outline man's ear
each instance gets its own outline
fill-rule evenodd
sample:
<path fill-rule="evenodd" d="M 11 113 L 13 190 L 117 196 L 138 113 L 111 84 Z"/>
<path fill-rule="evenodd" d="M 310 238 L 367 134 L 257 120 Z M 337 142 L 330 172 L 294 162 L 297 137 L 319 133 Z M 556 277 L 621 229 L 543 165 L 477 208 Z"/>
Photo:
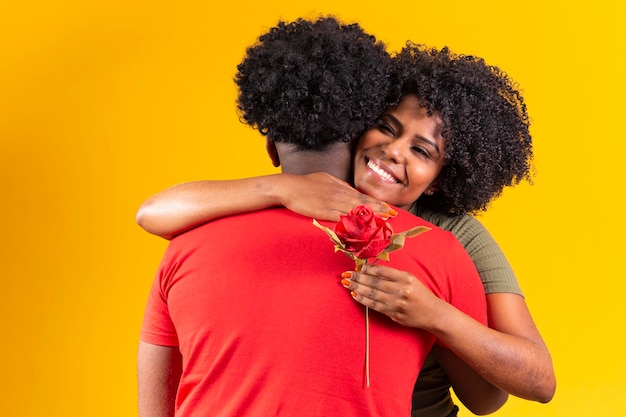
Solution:
<path fill-rule="evenodd" d="M 276 146 L 273 140 L 268 137 L 266 137 L 266 150 L 271 160 L 274 167 L 279 167 L 280 165 L 280 161 Z"/>

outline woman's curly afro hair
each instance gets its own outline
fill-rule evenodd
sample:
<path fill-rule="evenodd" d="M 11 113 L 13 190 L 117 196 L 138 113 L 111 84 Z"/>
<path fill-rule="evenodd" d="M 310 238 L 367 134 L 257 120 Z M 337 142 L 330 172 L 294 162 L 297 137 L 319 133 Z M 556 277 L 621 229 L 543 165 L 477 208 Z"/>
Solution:
<path fill-rule="evenodd" d="M 431 196 L 424 195 L 417 200 L 418 205 L 451 215 L 474 213 L 485 210 L 490 202 L 502 193 L 504 187 L 514 185 L 523 180 L 532 181 L 532 167 L 533 151 L 526 106 L 516 84 L 499 68 L 487 65 L 483 59 L 466 55 L 456 55 L 445 48 L 439 49 L 408 43 L 393 59 L 395 64 L 394 83 L 399 89 L 395 94 L 398 98 L 406 94 L 415 94 L 430 113 L 438 112 L 443 122 L 442 136 L 445 140 L 445 162 L 439 179 L 441 188 Z"/>
<path fill-rule="evenodd" d="M 332 17 L 322 17 L 315 21 L 299 19 L 291 23 L 281 22 L 259 38 L 256 44 L 247 49 L 245 57 L 239 66 L 235 81 L 239 88 L 237 106 L 244 121 L 275 141 L 296 144 L 301 150 L 322 151 L 329 145 L 340 141 L 347 142 L 356 138 L 372 124 L 388 105 L 386 99 L 390 88 L 391 58 L 381 42 L 377 42 L 375 37 L 364 32 L 358 24 L 342 24 Z"/>

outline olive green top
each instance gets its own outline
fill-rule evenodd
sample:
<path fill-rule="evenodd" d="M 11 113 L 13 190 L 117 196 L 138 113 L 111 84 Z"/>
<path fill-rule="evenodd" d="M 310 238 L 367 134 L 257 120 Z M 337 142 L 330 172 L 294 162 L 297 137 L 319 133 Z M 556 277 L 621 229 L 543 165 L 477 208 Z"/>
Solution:
<path fill-rule="evenodd" d="M 523 295 L 513 271 L 504 254 L 497 243 L 481 223 L 472 216 L 467 215 L 452 217 L 419 207 L 414 207 L 410 210 L 415 214 L 445 230 L 451 231 L 464 247 L 472 259 L 479 273 L 487 294 L 492 293 L 513 293 Z M 413 393 L 412 417 L 446 417 L 452 410 L 454 405 L 450 393 L 450 383 L 445 373 L 431 352 L 424 364 Z"/>

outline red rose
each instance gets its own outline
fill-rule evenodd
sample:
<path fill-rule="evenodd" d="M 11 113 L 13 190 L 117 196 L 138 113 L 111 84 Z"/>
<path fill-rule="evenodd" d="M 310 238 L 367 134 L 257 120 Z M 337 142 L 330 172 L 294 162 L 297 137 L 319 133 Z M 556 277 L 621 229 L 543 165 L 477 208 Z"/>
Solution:
<path fill-rule="evenodd" d="M 383 218 L 375 214 L 369 206 L 363 205 L 354 208 L 348 215 L 341 216 L 340 220 L 335 227 L 335 232 L 340 241 L 345 245 L 345 250 L 353 253 L 357 258 L 364 259 L 375 257 L 383 251 L 390 243 L 393 230 L 390 224 Z"/>
<path fill-rule="evenodd" d="M 406 238 L 416 236 L 431 229 L 425 226 L 418 226 L 394 235 L 391 225 L 382 217 L 375 214 L 369 206 L 363 205 L 354 208 L 345 216 L 340 216 L 340 220 L 335 226 L 334 230 L 320 224 L 317 220 L 313 219 L 313 224 L 325 232 L 334 244 L 335 252 L 341 251 L 354 260 L 357 272 L 371 257 L 389 261 L 389 253 L 401 249 L 404 245 Z M 368 315 L 369 309 L 366 305 L 365 313 L 366 335 L 366 353 L 365 357 L 366 387 L 370 387 L 369 370 L 369 324 Z"/>

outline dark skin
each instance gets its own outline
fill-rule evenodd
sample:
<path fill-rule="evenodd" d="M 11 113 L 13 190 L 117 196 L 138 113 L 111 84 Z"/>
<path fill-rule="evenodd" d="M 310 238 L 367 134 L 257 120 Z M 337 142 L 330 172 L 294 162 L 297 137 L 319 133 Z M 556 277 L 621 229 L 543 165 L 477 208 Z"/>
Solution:
<path fill-rule="evenodd" d="M 487 387 L 466 383 L 477 373 L 504 391 L 519 397 L 540 402 L 550 402 L 554 392 L 554 378 L 549 353 L 522 297 L 516 294 L 502 293 L 487 294 L 487 301 L 491 328 L 487 328 L 461 314 L 429 291 L 410 273 L 381 265 L 366 265 L 360 272 L 346 271 L 342 283 L 356 301 L 387 316 L 403 325 L 426 329 L 434 334 L 449 347 L 449 351 L 439 348 L 436 352 L 438 356 L 447 355 L 451 352 L 464 363 L 465 372 L 450 363 L 442 364 L 452 382 L 464 378 L 463 384 L 455 385 L 455 392 L 467 407 L 477 414 L 482 414 L 495 411 L 476 399 L 483 395 L 499 396 L 498 392 Z M 477 397 L 475 389 L 480 389 L 482 393 Z M 506 401 L 506 396 L 501 396 L 502 402 Z M 475 364 L 470 369 L 466 364 Z M 455 359 L 448 358 L 453 364 Z"/>
<path fill-rule="evenodd" d="M 177 347 L 161 346 L 140 342 L 138 353 L 138 381 L 139 415 L 143 417 L 173 417 L 175 413 L 175 400 L 180 378 L 182 374 L 182 357 Z"/>
<path fill-rule="evenodd" d="M 356 301 L 382 313 L 405 325 L 416 326 L 423 325 L 438 336 L 457 355 L 450 355 L 450 351 L 437 349 L 438 358 L 447 363 L 442 365 L 455 385 L 455 391 L 467 407 L 475 413 L 484 414 L 498 409 L 506 400 L 507 394 L 497 388 L 508 387 L 513 394 L 543 401 L 551 393 L 543 394 L 543 384 L 534 384 L 533 377 L 541 381 L 549 381 L 542 372 L 537 372 L 537 364 L 545 363 L 540 357 L 548 354 L 522 298 L 513 294 L 494 294 L 487 296 L 491 308 L 495 308 L 507 316 L 506 320 L 492 320 L 498 330 L 489 329 L 467 321 L 469 318 L 449 309 L 447 304 L 442 302 L 425 289 L 421 283 L 410 274 L 376 265 L 358 273 L 352 273 L 348 288 L 356 293 Z M 249 196 L 272 201 L 268 206 L 280 203 L 292 208 L 301 204 L 307 215 L 320 219 L 337 217 L 344 209 L 334 209 L 334 200 L 343 201 L 346 212 L 368 200 L 383 212 L 387 210 L 380 201 L 364 196 L 346 183 L 326 173 L 315 173 L 301 176 L 283 174 L 271 177 L 273 185 L 268 186 L 266 179 L 246 179 L 243 184 L 236 182 L 204 182 L 188 184 L 185 194 L 194 196 L 208 194 L 214 196 L 210 200 L 212 204 L 225 206 L 218 211 L 225 214 L 233 214 L 233 205 L 242 206 L 237 200 L 247 200 Z M 301 165 L 287 153 L 282 157 L 271 156 L 274 163 L 287 163 L 287 169 L 300 169 Z M 206 220 L 206 208 L 203 201 L 196 201 L 193 205 L 203 213 L 202 218 Z M 215 198 L 215 186 L 228 192 L 223 198 Z M 170 201 L 177 189 L 170 189 L 166 200 L 156 199 L 157 202 Z M 302 198 L 303 193 L 318 200 L 318 204 Z M 176 215 L 169 218 L 174 219 L 181 215 L 180 205 L 176 204 Z M 494 385 L 486 384 L 481 375 L 492 381 Z M 277 192 L 288 184 L 287 189 L 294 192 Z M 445 325 L 436 320 L 446 317 Z M 466 363 L 475 364 L 482 363 L 480 367 L 470 366 Z M 526 356 L 518 357 L 520 348 Z M 475 339 L 475 343 L 467 343 L 470 337 Z M 521 372 L 510 372 L 511 366 Z M 511 346 L 502 350 L 497 346 Z M 205 193 L 207 187 L 211 189 L 211 193 Z M 415 319 L 414 312 L 422 316 Z M 236 184 L 244 186 L 237 190 Z M 525 316 L 527 320 L 518 320 Z"/>
<path fill-rule="evenodd" d="M 351 290 L 356 301 L 386 315 L 406 326 L 422 328 L 433 333 L 455 353 L 467 365 L 462 367 L 449 365 L 443 367 L 450 373 L 456 373 L 450 379 L 459 383 L 459 397 L 473 412 L 483 414 L 495 411 L 506 401 L 508 392 L 520 397 L 545 402 L 550 400 L 554 392 L 554 378 L 549 354 L 521 296 L 513 294 L 500 293 L 488 295 L 490 312 L 504 318 L 491 321 L 501 327 L 486 328 L 439 299 L 426 289 L 417 278 L 406 272 L 375 265 L 359 273 L 352 273 L 344 285 Z M 421 125 L 410 121 L 418 107 L 409 105 L 407 113 L 397 112 L 395 128 L 383 129 L 373 128 L 359 144 L 367 152 L 364 160 L 360 162 L 361 151 L 357 148 L 356 164 L 365 167 L 371 159 L 399 180 L 400 184 L 375 176 L 367 169 L 361 174 L 355 174 L 355 181 L 361 183 L 360 176 L 373 180 L 369 189 L 376 193 L 380 188 L 390 187 L 393 196 L 402 196 L 415 185 L 417 192 L 406 201 L 414 201 L 421 192 L 429 193 L 432 185 L 436 184 L 438 169 L 428 168 L 435 160 L 440 167 L 444 162 L 443 146 L 437 145 L 437 160 L 423 148 L 423 138 L 437 137 L 436 124 L 423 131 Z M 261 200 L 263 204 L 251 207 L 258 210 L 279 203 L 306 215 L 321 219 L 325 217 L 310 213 L 315 202 L 307 199 L 314 196 L 328 208 L 329 189 L 335 190 L 330 194 L 341 199 L 348 194 L 359 206 L 367 198 L 345 183 L 325 173 L 300 176 L 274 177 L 270 191 L 265 194 L 253 178 L 244 181 L 256 184 L 254 189 L 239 190 L 236 196 L 230 195 L 210 199 L 213 205 L 225 205 L 218 213 L 228 215 L 250 205 L 239 203 L 248 199 L 241 197 L 253 195 L 257 203 Z M 268 152 L 275 166 L 281 164 L 288 174 L 304 174 L 319 163 L 346 179 L 349 167 L 343 159 L 350 149 L 348 144 L 339 145 L 321 160 L 306 152 L 301 161 L 293 145 L 268 141 Z M 305 186 L 297 185 L 290 189 L 295 191 L 294 195 L 276 192 L 276 179 L 289 183 L 304 178 L 308 181 L 315 175 L 326 176 L 311 181 Z M 493 384 L 478 384 L 475 372 Z M 387 211 L 380 201 L 374 201 L 380 211 Z M 332 217 L 337 218 L 341 210 L 331 209 Z M 235 185 L 228 181 L 226 187 L 232 191 Z M 173 219 L 180 217 L 181 211 L 179 206 Z M 200 208 L 200 213 L 208 212 L 205 206 Z M 302 198 L 302 192 L 309 194 L 306 200 Z M 415 176 L 415 181 L 404 182 Z M 347 205 L 346 212 L 353 208 Z M 202 220 L 208 220 L 203 213 Z"/>
<path fill-rule="evenodd" d="M 459 214 L 482 210 L 502 189 L 529 177 L 528 163 L 532 150 L 523 101 L 506 75 L 486 66 L 479 58 L 455 56 L 447 51 L 429 51 L 410 46 L 395 60 L 404 64 L 398 73 L 402 79 L 416 82 L 406 90 L 422 98 L 430 111 L 440 113 L 445 126 L 443 136 L 455 142 L 453 153 L 446 155 L 448 164 L 441 181 L 443 189 L 421 200 L 422 205 L 438 212 Z M 281 175 L 230 182 L 199 182 L 178 186 L 151 198 L 138 213 L 138 222 L 148 230 L 165 237 L 169 237 L 209 220 L 230 214 L 282 205 L 302 214 L 320 219 L 338 220 L 339 215 L 349 212 L 354 206 L 366 203 L 383 213 L 388 210 L 381 202 L 361 194 L 346 183 L 327 174 L 309 174 L 304 176 Z M 543 402 L 549 401 L 554 393 L 555 381 L 550 355 L 533 322 L 523 297 L 513 294 L 489 294 L 488 299 L 491 321 L 495 333 L 475 341 L 482 352 L 501 347 L 481 360 L 462 350 L 467 343 L 461 340 L 444 342 L 469 364 L 481 363 L 481 367 L 467 366 L 469 372 L 475 368 L 495 385 L 517 396 Z M 418 288 L 405 287 L 401 278 L 395 282 L 391 272 L 367 270 L 353 277 L 348 287 L 357 294 L 356 300 L 365 304 L 370 301 L 394 319 L 411 321 L 407 303 L 426 299 Z M 247 121 L 253 126 L 269 114 L 279 123 L 288 120 L 299 132 L 283 132 L 282 140 L 303 137 L 315 127 L 307 125 L 312 110 L 295 106 L 281 106 L 269 110 L 263 104 L 267 96 L 267 85 L 259 83 L 256 69 L 272 69 L 268 55 L 255 57 L 253 65 L 243 69 L 242 85 L 253 105 L 240 102 L 243 112 L 253 108 L 262 112 Z M 461 399 L 469 402 L 478 397 L 478 403 L 466 404 L 476 414 L 499 408 L 501 396 L 495 395 L 491 404 L 487 395 L 471 393 L 477 385 L 469 374 L 457 379 L 454 371 L 463 367 L 442 363 Z M 282 79 L 273 90 L 276 97 L 299 97 L 302 84 L 290 88 Z M 330 126 L 335 127 L 354 118 L 337 116 L 333 110 L 317 120 L 331 120 Z M 388 295 L 389 299 L 384 303 L 377 297 L 384 292 L 381 284 L 397 286 Z M 370 286 L 374 299 L 351 285 Z M 341 88 L 324 88 L 335 92 L 334 98 L 347 98 Z M 490 149 L 480 158 L 470 157 L 474 149 Z M 327 97 L 317 96 L 319 108 L 334 109 L 323 105 L 329 102 Z M 365 66 L 358 64 L 347 70 L 349 74 Z M 256 201 L 242 201 L 241 196 L 255 196 Z M 367 283 L 367 276 L 375 277 L 378 281 Z M 274 55 L 283 55 L 283 50 L 273 49 Z M 319 135 L 319 130 L 309 138 L 313 142 Z M 177 222 L 173 229 L 164 223 Z M 378 65 L 367 65 L 371 69 L 383 68 Z M 312 58 L 307 55 L 300 60 L 307 62 Z M 367 77 L 370 81 L 378 74 L 372 73 Z M 220 206 L 224 202 L 232 203 L 231 207 Z M 469 388 L 463 387 L 463 382 L 470 382 Z M 442 340 L 453 335 L 442 334 Z M 255 88 L 265 90 L 259 95 Z M 451 84 L 460 88 L 450 89 Z M 363 100 L 349 100 L 353 103 Z"/>

